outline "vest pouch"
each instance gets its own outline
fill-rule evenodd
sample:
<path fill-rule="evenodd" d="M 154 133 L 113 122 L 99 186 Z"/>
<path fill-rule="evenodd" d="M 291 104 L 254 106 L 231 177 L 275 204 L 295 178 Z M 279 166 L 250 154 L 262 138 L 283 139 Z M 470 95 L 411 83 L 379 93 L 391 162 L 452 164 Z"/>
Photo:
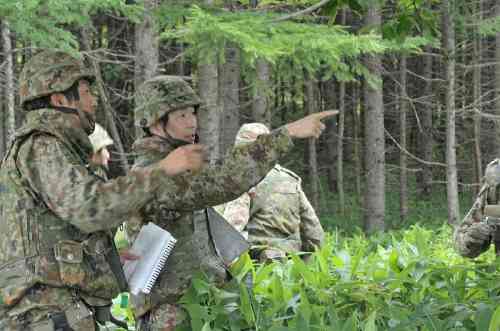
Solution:
<path fill-rule="evenodd" d="M 29 289 L 37 283 L 37 279 L 34 276 L 25 259 L 21 259 L 14 262 L 10 262 L 0 266 L 0 308 L 10 307 L 16 304 L 24 295 Z"/>
<path fill-rule="evenodd" d="M 54 247 L 55 258 L 58 264 L 61 282 L 65 286 L 76 287 L 88 294 L 96 297 L 111 299 L 115 297 L 121 292 L 118 283 L 117 279 L 108 261 L 106 256 L 111 248 L 109 245 L 108 238 L 103 233 L 91 235 L 88 239 L 83 242 L 78 242 L 70 240 L 60 240 Z"/>
<path fill-rule="evenodd" d="M 126 291 L 128 287 L 123 272 L 118 254 L 110 237 L 103 232 L 92 234 L 92 235 L 82 243 L 84 254 L 84 265 L 87 272 L 87 276 L 83 290 L 90 294 L 103 298 L 107 298 L 111 299 L 117 296 L 121 292 Z"/>
<path fill-rule="evenodd" d="M 62 240 L 54 245 L 54 255 L 58 263 L 61 282 L 65 285 L 72 287 L 77 287 L 84 288 L 85 272 L 83 265 L 83 247 L 81 243 L 70 240 Z"/>

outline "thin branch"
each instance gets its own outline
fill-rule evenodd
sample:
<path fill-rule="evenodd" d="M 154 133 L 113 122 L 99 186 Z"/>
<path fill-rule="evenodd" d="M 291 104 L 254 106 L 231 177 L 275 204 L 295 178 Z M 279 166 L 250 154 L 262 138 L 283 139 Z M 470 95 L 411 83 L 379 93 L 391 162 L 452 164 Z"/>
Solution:
<path fill-rule="evenodd" d="M 388 129 L 384 129 L 384 130 L 386 134 L 400 150 L 409 156 L 413 159 L 423 164 L 431 166 L 433 165 L 435 166 L 446 167 L 446 164 L 438 162 L 430 162 L 422 159 L 414 155 L 407 150 L 403 148 L 402 147 L 396 140 L 387 130 Z"/>
<path fill-rule="evenodd" d="M 308 14 L 323 6 L 327 4 L 330 0 L 321 0 L 320 2 L 303 10 L 287 15 L 278 18 L 271 21 L 271 23 L 275 23 L 280 22 L 294 18 L 299 16 Z"/>

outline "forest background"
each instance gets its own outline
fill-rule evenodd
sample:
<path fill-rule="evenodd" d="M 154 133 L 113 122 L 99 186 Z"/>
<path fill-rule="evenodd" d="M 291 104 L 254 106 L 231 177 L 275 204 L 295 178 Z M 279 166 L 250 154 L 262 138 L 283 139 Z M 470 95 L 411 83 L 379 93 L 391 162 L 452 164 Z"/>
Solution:
<path fill-rule="evenodd" d="M 170 1 L 157 0 L 0 0 L 0 156 L 26 115 L 19 109 L 17 91 L 19 74 L 24 64 L 40 48 L 55 48 L 85 53 L 98 77 L 97 83 L 101 94 L 98 121 L 106 127 L 114 139 L 112 175 L 125 173 L 133 160 L 129 147 L 140 132 L 133 127 L 134 91 L 143 81 L 159 73 L 185 76 L 199 92 L 204 104 L 199 116 L 200 140 L 210 146 L 209 155 L 212 162 L 217 162 L 232 145 L 236 132 L 241 124 L 254 121 L 264 122 L 274 128 L 310 113 L 337 108 L 340 116 L 326 122 L 328 128 L 320 139 L 301 142 L 281 164 L 302 175 L 304 187 L 325 228 L 333 233 L 328 246 L 328 270 L 340 268 L 335 246 L 368 263 L 371 254 L 380 254 L 379 259 L 388 263 L 381 267 L 391 279 L 412 264 L 401 247 L 408 245 L 435 263 L 445 263 L 452 279 L 459 277 L 449 263 L 463 271 L 463 292 L 452 302 L 467 302 L 468 312 L 459 321 L 449 319 L 459 313 L 439 315 L 440 309 L 417 313 L 414 303 L 404 302 L 416 316 L 405 318 L 421 331 L 435 314 L 434 327 L 444 320 L 452 327 L 477 327 L 479 312 L 494 328 L 497 291 L 496 282 L 489 282 L 492 272 L 476 274 L 477 266 L 454 255 L 450 240 L 451 226 L 458 224 L 480 187 L 485 165 L 500 154 L 500 7 L 498 0 L 331 0 L 311 1 L 243 0 Z M 339 311 L 325 313 L 321 322 L 331 326 L 336 315 L 343 322 L 349 317 L 354 328 L 379 327 L 402 327 L 405 323 L 383 315 L 383 305 L 351 304 L 359 299 L 354 294 Z M 271 309 L 268 328 L 295 325 L 297 316 L 311 323 L 311 314 L 299 314 L 304 300 L 296 300 L 295 305 L 283 307 L 283 314 L 294 311 L 288 318 L 279 315 L 280 309 Z M 343 266 L 354 276 L 369 279 L 359 267 L 354 271 L 342 256 Z M 244 314 L 241 323 L 255 323 L 255 308 Z M 477 297 L 478 281 L 488 281 L 487 292 Z M 216 320 L 205 316 L 200 325 L 216 329 Z M 239 310 L 250 305 L 256 290 L 246 303 L 240 292 Z M 436 297 L 423 295 L 417 302 L 435 302 Z M 368 287 L 380 282 L 380 274 L 372 277 Z M 478 263 L 492 264 L 491 253 Z M 324 267 L 318 256 L 312 269 Z M 435 257 L 434 240 L 443 256 Z M 424 249 L 421 238 L 428 238 L 429 247 Z M 211 299 L 206 299 L 199 307 L 206 307 Z M 420 313 L 427 317 L 419 324 Z M 433 289 L 440 280 L 431 281 Z"/>

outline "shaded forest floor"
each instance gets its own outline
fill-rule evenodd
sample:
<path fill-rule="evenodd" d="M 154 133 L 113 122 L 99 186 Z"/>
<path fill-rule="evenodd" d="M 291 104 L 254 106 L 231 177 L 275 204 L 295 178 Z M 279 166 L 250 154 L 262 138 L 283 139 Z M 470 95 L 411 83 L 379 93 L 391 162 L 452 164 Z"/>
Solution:
<path fill-rule="evenodd" d="M 447 204 L 446 189 L 445 185 L 435 185 L 431 194 L 421 198 L 416 192 L 414 181 L 410 180 L 409 187 L 408 215 L 404 223 L 400 217 L 400 204 L 399 199 L 400 195 L 397 181 L 393 178 L 388 177 L 386 188 L 386 200 L 385 217 L 386 229 L 391 230 L 401 230 L 417 224 L 431 229 L 438 228 L 447 223 Z M 340 212 L 339 202 L 338 194 L 324 190 L 321 193 L 320 203 L 321 221 L 326 231 L 338 231 L 346 235 L 357 233 L 363 228 L 363 219 L 362 198 L 352 193 L 355 189 L 349 184 L 346 189 L 345 199 L 346 203 L 344 216 Z M 466 214 L 472 205 L 475 196 L 471 190 L 467 190 L 459 193 L 460 213 L 461 217 Z M 326 188 L 326 183 L 320 186 Z"/>

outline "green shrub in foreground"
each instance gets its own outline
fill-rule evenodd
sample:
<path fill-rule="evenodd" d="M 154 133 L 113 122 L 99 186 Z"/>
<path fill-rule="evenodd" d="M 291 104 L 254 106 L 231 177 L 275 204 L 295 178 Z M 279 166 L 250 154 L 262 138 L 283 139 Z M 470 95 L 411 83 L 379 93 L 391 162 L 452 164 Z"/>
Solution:
<path fill-rule="evenodd" d="M 451 230 L 447 227 L 432 231 L 416 225 L 407 230 L 378 235 L 366 239 L 361 233 L 348 238 L 330 235 L 325 246 L 306 263 L 298 256 L 292 256 L 287 262 L 262 265 L 255 264 L 245 255 L 232 269 L 233 279 L 221 290 L 212 285 L 201 275 L 195 279 L 192 286 L 182 300 L 183 307 L 189 312 L 191 318 L 190 325 L 184 325 L 179 330 L 302 330 L 486 330 L 500 318 L 500 312 L 493 314 L 497 306 L 500 283 L 498 264 L 492 251 L 474 261 L 463 259 L 454 252 L 451 246 Z M 253 276 L 253 286 L 249 286 L 249 275 Z"/>

